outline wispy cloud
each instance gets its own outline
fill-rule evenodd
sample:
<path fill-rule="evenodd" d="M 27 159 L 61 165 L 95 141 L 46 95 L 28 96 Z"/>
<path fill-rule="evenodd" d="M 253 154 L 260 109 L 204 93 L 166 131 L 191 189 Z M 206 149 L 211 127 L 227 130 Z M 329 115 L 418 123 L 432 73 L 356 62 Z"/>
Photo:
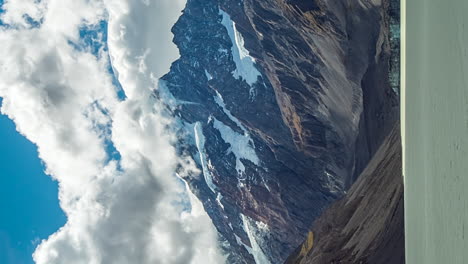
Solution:
<path fill-rule="evenodd" d="M 193 176 L 199 173 L 190 159 L 178 156 L 174 147 L 176 139 L 170 128 L 172 119 L 163 113 L 163 107 L 152 95 L 153 89 L 157 89 L 157 78 L 169 70 L 170 63 L 179 55 L 171 40 L 170 28 L 177 18 L 184 4 L 182 0 L 137 1 L 125 0 L 99 1 L 77 0 L 5 1 L 1 18 L 4 25 L 0 31 L 0 95 L 3 99 L 2 111 L 15 121 L 18 131 L 38 146 L 40 158 L 44 161 L 48 173 L 59 181 L 60 204 L 68 218 L 67 224 L 39 245 L 34 255 L 36 263 L 168 263 L 221 263 L 225 260 L 218 250 L 216 232 L 202 205 L 193 194 L 188 193 L 185 184 L 176 177 L 176 168 L 178 172 Z M 81 42 L 80 29 L 97 27 L 102 21 L 109 19 L 108 43 L 112 66 L 126 95 L 125 101 L 118 97 L 109 68 L 109 62 L 106 49 L 93 50 L 76 48 L 76 44 Z M 118 159 L 108 153 L 110 143 L 120 154 Z M 191 211 L 186 209 L 186 203 L 191 203 Z"/>

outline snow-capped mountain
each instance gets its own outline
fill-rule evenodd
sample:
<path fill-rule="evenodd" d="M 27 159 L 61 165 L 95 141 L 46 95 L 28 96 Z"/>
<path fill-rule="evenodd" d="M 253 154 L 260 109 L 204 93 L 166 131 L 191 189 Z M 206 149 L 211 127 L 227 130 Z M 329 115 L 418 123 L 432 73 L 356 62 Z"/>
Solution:
<path fill-rule="evenodd" d="M 160 81 L 160 89 L 156 95 L 164 100 L 177 121 L 180 153 L 191 156 L 200 171 L 185 179 L 193 193 L 200 199 L 218 231 L 223 248 L 229 253 L 227 263 L 281 263 L 304 239 L 312 223 L 331 202 L 341 197 L 366 165 L 390 129 L 398 114 L 398 99 L 389 82 L 390 58 L 389 1 L 355 0 L 312 1 L 280 0 L 189 0 L 180 18 L 173 28 L 174 40 L 180 50 L 180 58 L 172 64 L 171 70 Z"/>

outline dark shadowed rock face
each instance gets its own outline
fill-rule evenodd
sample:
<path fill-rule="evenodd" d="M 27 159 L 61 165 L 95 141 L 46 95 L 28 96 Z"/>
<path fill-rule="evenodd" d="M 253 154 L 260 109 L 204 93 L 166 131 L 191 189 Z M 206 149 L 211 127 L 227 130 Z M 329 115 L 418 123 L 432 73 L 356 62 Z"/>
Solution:
<path fill-rule="evenodd" d="M 286 264 L 345 263 L 396 264 L 406 263 L 404 251 L 405 246 L 403 222 L 404 217 L 403 200 L 403 188 L 401 146 L 399 125 L 397 125 L 370 162 L 357 181 L 343 199 L 335 203 L 320 216 L 314 224 L 310 236 L 314 238 L 308 240 L 287 259 Z"/>
<path fill-rule="evenodd" d="M 294 0 L 188 0 L 185 10 L 173 29 L 174 41 L 180 49 L 180 59 L 174 62 L 169 73 L 162 78 L 157 95 L 162 98 L 178 121 L 176 125 L 180 138 L 179 151 L 193 158 L 201 173 L 185 179 L 193 192 L 202 202 L 218 231 L 225 251 L 229 254 L 227 263 L 281 263 L 304 240 L 311 224 L 331 202 L 342 196 L 359 171 L 363 169 L 388 129 L 387 124 L 396 118 L 397 100 L 388 83 L 389 37 L 385 3 L 375 0 L 298 1 Z"/>

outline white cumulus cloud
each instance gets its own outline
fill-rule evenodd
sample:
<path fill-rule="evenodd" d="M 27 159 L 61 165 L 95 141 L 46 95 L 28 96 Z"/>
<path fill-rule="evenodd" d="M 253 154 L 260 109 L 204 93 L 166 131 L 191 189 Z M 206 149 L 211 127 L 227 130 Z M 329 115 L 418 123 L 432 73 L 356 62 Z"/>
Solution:
<path fill-rule="evenodd" d="M 157 79 L 169 70 L 170 63 L 178 57 L 177 49 L 171 42 L 171 29 L 185 3 L 181 0 L 101 0 L 10 0 L 5 2 L 1 19 L 6 26 L 0 28 L 0 97 L 4 98 L 1 111 L 14 121 L 19 132 L 37 145 L 40 157 L 46 165 L 47 173 L 58 180 L 60 204 L 69 219 L 64 227 L 40 243 L 34 254 L 34 260 L 40 264 L 78 264 L 123 263 L 200 264 L 223 263 L 225 258 L 219 251 L 216 230 L 201 204 L 176 175 L 176 169 L 182 164 L 181 173 L 193 176 L 198 174 L 192 160 L 177 155 L 174 145 L 177 139 L 170 129 L 171 118 L 163 113 L 161 104 L 151 94 L 157 87 Z M 86 49 L 77 49 L 75 45 L 80 45 L 80 28 L 97 26 L 102 20 L 109 20 L 108 45 L 112 66 L 126 95 L 124 100 L 119 99 L 108 70 L 109 64 L 107 51 L 102 48 L 97 56 Z M 111 142 L 122 158 L 116 160 L 109 157 L 108 147 Z M 186 209 L 186 203 L 191 203 L 191 210 Z"/>

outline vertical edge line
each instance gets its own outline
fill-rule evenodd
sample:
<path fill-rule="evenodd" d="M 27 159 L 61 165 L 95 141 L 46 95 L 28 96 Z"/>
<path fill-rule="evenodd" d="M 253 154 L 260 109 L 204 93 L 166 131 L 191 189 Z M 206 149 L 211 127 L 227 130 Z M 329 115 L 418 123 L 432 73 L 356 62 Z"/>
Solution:
<path fill-rule="evenodd" d="M 406 11 L 406 0 L 400 0 L 400 125 L 401 133 L 402 155 L 402 171 L 404 190 L 404 207 L 406 211 L 407 205 L 407 197 L 406 192 L 407 188 L 406 179 L 406 116 L 406 40 L 407 27 L 406 20 L 407 22 Z M 408 244 L 407 237 L 405 234 L 405 262 L 409 264 L 408 253 Z M 406 212 L 404 214 L 404 233 L 407 234 L 406 217 L 407 219 Z"/>

